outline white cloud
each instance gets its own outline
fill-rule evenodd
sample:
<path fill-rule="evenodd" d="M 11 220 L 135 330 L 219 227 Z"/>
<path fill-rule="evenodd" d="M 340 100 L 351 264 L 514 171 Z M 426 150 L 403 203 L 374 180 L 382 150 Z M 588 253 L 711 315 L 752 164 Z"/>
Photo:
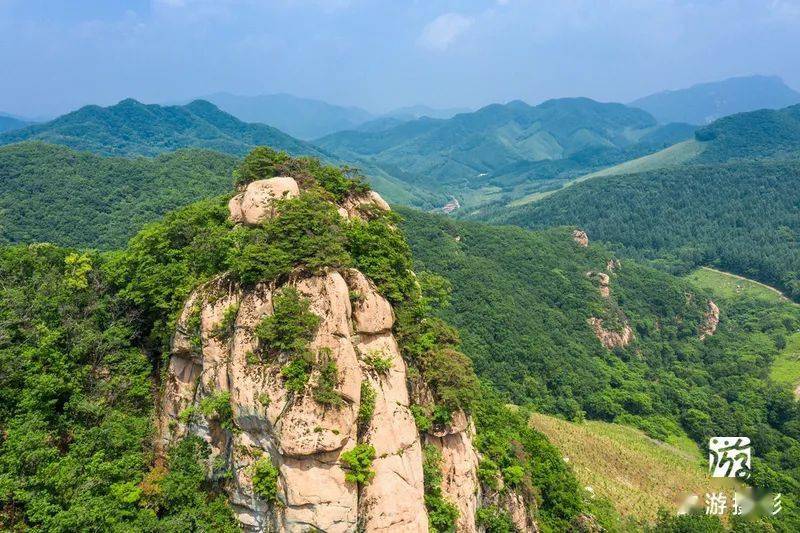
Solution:
<path fill-rule="evenodd" d="M 461 35 L 471 27 L 474 21 L 472 18 L 456 13 L 444 13 L 425 26 L 418 40 L 419 44 L 427 48 L 435 50 L 445 50 Z"/>

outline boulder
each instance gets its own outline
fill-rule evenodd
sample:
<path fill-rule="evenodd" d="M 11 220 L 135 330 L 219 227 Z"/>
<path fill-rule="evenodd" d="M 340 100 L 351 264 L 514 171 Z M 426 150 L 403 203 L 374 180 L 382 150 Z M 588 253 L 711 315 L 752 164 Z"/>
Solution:
<path fill-rule="evenodd" d="M 294 197 L 300 192 L 297 182 L 292 177 L 275 177 L 269 179 L 253 181 L 247 185 L 244 191 L 231 198 L 228 205 L 231 219 L 235 222 L 250 225 L 256 225 L 271 217 L 275 216 L 275 200 Z"/>
<path fill-rule="evenodd" d="M 574 230 L 572 233 L 572 238 L 579 246 L 584 247 L 588 247 L 589 243 L 588 237 L 585 231 L 579 230 Z"/>

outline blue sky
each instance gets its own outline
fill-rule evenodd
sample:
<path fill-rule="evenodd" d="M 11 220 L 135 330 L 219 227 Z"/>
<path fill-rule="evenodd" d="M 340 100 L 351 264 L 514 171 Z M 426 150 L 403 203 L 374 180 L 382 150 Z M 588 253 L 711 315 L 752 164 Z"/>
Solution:
<path fill-rule="evenodd" d="M 110 104 L 129 96 L 148 102 L 177 101 L 219 91 L 247 94 L 283 92 L 381 111 L 398 106 L 420 103 L 441 107 L 476 106 L 520 98 L 533 104 L 551 97 L 583 95 L 606 101 L 626 101 L 653 92 L 737 75 L 776 74 L 800 90 L 800 0 L 722 1 L 698 0 L 475 0 L 465 1 L 271 0 L 0 0 L 0 110 L 27 116 L 52 116 L 89 103 Z"/>

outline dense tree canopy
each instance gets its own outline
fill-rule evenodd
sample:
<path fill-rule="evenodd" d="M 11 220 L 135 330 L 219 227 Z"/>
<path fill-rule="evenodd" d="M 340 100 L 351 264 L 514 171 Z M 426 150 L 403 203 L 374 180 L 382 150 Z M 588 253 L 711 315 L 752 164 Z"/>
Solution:
<path fill-rule="evenodd" d="M 538 232 L 459 221 L 401 209 L 417 267 L 444 276 L 453 288 L 451 306 L 440 315 L 460 329 L 465 353 L 473 358 L 479 377 L 496 385 L 507 400 L 578 421 L 585 417 L 634 425 L 660 441 L 688 435 L 703 448 L 713 435 L 746 435 L 752 437 L 757 456 L 755 485 L 789 495 L 800 491 L 800 431 L 800 410 L 787 388 L 771 383 L 768 370 L 781 348 L 779 340 L 800 328 L 800 309 L 793 304 L 775 305 L 748 298 L 719 301 L 723 316 L 715 335 L 701 341 L 699 333 L 706 316 L 710 294 L 673 275 L 623 259 L 620 264 L 610 263 L 612 256 L 600 246 L 581 247 L 573 242 L 569 231 L 560 229 Z M 629 322 L 636 338 L 627 348 L 604 349 L 586 321 L 591 317 L 601 317 L 610 330 Z M 589 271 L 610 273 L 611 297 L 601 298 L 596 279 L 586 275 Z M 781 527 L 791 528 L 789 518 Z"/>
<path fill-rule="evenodd" d="M 712 265 L 780 288 L 795 298 L 800 298 L 800 173 L 800 162 L 743 162 L 720 165 L 675 167 L 634 175 L 597 178 L 572 186 L 542 201 L 518 208 L 496 216 L 496 220 L 531 228 L 541 228 L 556 225 L 576 225 L 586 230 L 590 237 L 608 243 L 621 254 L 640 259 L 654 260 L 674 272 L 681 272 L 697 265 Z"/>
<path fill-rule="evenodd" d="M 214 152 L 194 149 L 182 150 L 154 158 L 109 158 L 38 142 L 27 142 L 0 148 L 0 243 L 49 242 L 66 246 L 85 246 L 106 249 L 122 247 L 141 227 L 171 210 L 203 198 L 221 194 L 230 188 L 231 173 L 236 164 L 235 158 Z"/>

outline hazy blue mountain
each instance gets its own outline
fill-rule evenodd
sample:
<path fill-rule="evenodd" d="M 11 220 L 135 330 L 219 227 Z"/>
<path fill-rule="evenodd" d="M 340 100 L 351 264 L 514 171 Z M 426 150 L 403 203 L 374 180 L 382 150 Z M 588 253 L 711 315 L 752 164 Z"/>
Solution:
<path fill-rule="evenodd" d="M 646 110 L 663 123 L 672 122 L 685 122 L 693 124 L 707 124 L 718 118 L 736 113 L 751 111 L 764 108 L 773 109 L 785 107 L 800 102 L 800 93 L 790 88 L 778 76 L 747 76 L 731 78 L 721 81 L 699 84 L 684 89 L 663 91 L 633 101 L 629 105 Z"/>
<path fill-rule="evenodd" d="M 130 98 L 108 107 L 87 106 L 48 122 L 0 134 L 0 145 L 27 140 L 39 140 L 105 155 L 140 155 L 151 156 L 185 147 L 205 148 L 241 156 L 257 145 L 267 145 L 298 155 L 329 156 L 314 146 L 290 136 L 271 126 L 245 123 L 208 102 L 199 100 L 183 106 L 145 105 Z"/>
<path fill-rule="evenodd" d="M 448 119 L 460 113 L 468 113 L 472 111 L 471 109 L 462 107 L 446 108 L 439 109 L 424 105 L 419 104 L 417 105 L 401 107 L 390 111 L 381 116 L 386 117 L 391 117 L 403 120 L 411 120 L 426 117 L 444 119 Z"/>
<path fill-rule="evenodd" d="M 0 133 L 13 130 L 19 129 L 27 126 L 31 124 L 31 122 L 25 120 L 14 116 L 3 113 L 0 113 Z"/>
<path fill-rule="evenodd" d="M 381 117 L 366 122 L 353 129 L 353 130 L 364 132 L 378 132 L 387 130 L 414 119 L 405 119 L 389 116 Z"/>
<path fill-rule="evenodd" d="M 353 129 L 374 117 L 364 109 L 334 105 L 318 100 L 302 98 L 287 94 L 279 94 L 248 96 L 243 96 L 226 93 L 217 93 L 204 98 L 213 103 L 223 110 L 246 122 L 257 122 L 270 125 L 300 139 L 310 139 L 320 137 L 337 131 Z"/>
<path fill-rule="evenodd" d="M 655 151 L 691 136 L 694 128 L 686 125 L 659 126 L 654 118 L 645 111 L 613 103 L 601 103 L 585 98 L 566 98 L 532 106 L 520 101 L 491 105 L 470 113 L 461 113 L 447 120 L 425 117 L 388 127 L 339 132 L 316 140 L 317 145 L 343 159 L 429 191 L 429 204 L 441 206 L 453 196 L 463 205 L 477 205 L 522 196 L 538 190 L 555 187 L 570 177 Z"/>

